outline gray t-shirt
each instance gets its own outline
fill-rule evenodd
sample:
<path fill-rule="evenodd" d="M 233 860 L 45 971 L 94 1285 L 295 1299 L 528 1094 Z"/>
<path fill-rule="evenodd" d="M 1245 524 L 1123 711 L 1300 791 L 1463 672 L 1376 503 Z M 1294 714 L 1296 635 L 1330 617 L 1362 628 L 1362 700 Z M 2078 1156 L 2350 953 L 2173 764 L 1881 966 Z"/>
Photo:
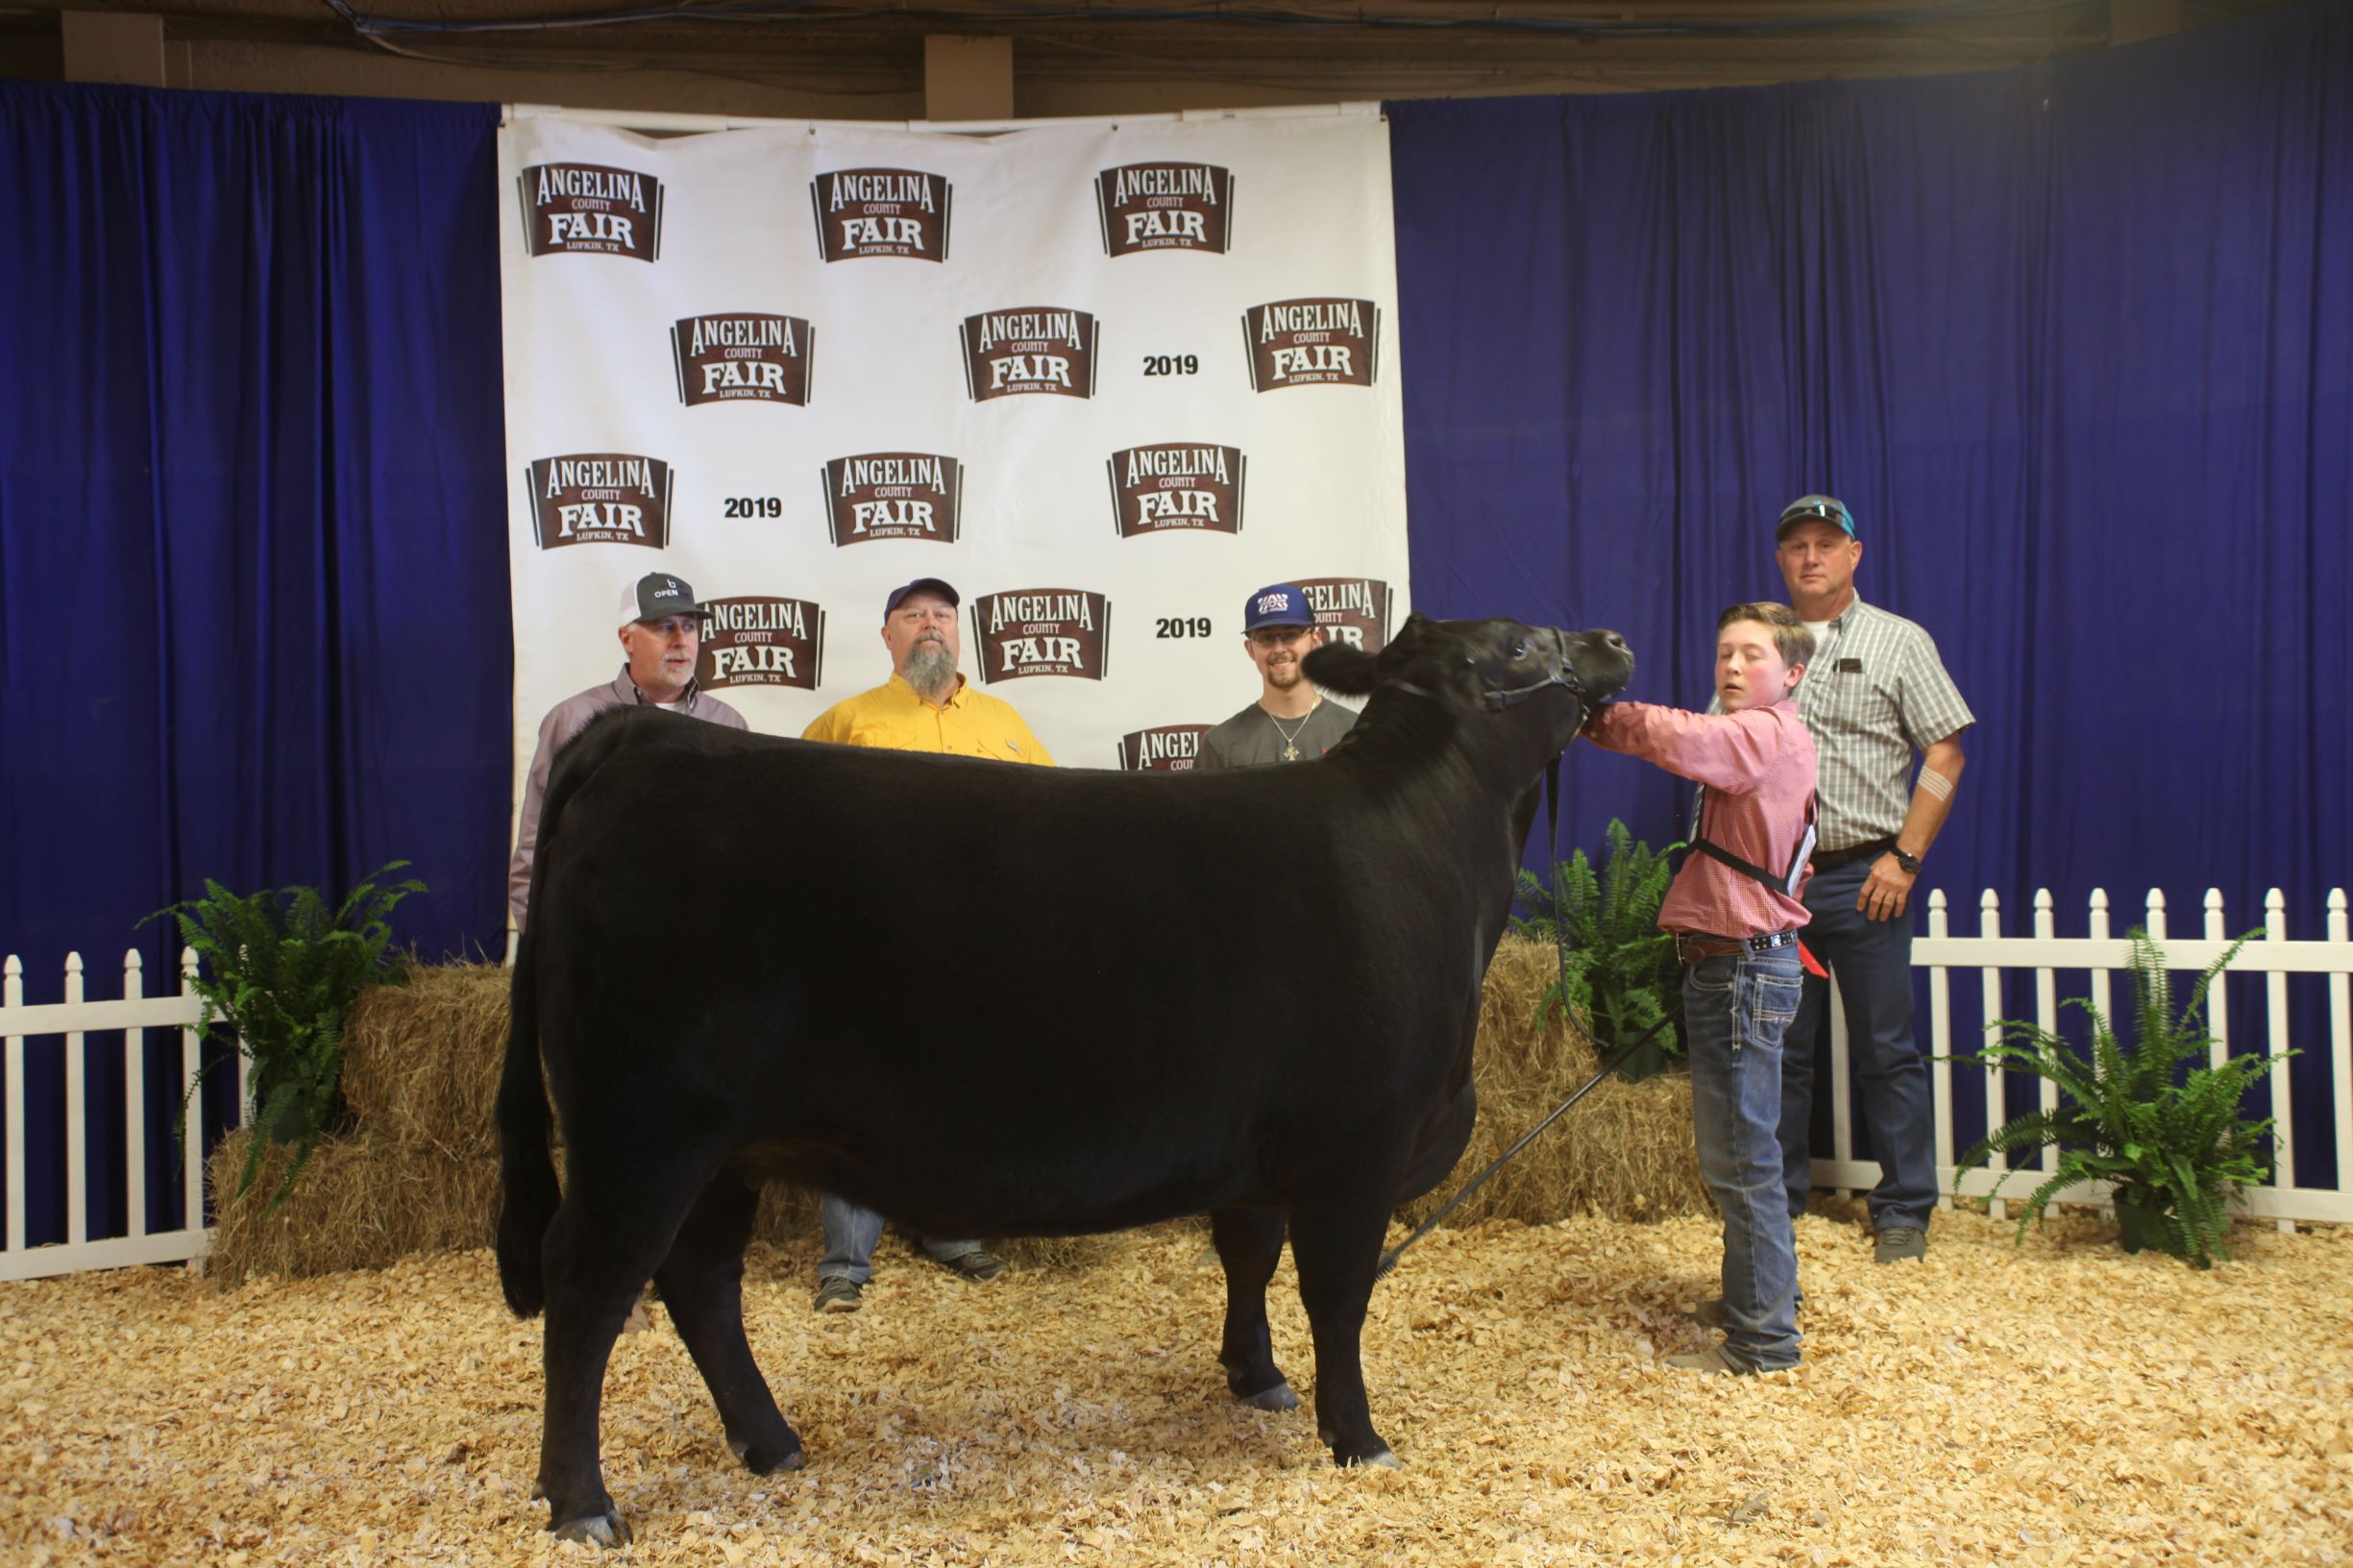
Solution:
<path fill-rule="evenodd" d="M 1272 765 L 1288 760 L 1305 760 L 1322 755 L 1346 735 L 1358 718 L 1354 710 L 1323 698 L 1304 719 L 1278 722 L 1256 702 L 1204 733 L 1194 771 L 1216 771 Z M 1284 756 L 1287 746 L 1297 749 L 1297 759 Z"/>

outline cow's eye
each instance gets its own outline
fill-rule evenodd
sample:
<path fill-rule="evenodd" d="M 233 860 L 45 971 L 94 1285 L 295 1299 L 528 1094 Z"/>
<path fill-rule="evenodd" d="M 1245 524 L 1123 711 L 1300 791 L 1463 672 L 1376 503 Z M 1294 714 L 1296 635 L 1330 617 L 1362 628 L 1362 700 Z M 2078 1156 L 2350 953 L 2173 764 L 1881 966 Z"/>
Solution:
<path fill-rule="evenodd" d="M 1511 651 L 1512 657 L 1515 661 L 1526 658 L 1527 653 L 1527 646 L 1524 641 L 1514 643 Z"/>

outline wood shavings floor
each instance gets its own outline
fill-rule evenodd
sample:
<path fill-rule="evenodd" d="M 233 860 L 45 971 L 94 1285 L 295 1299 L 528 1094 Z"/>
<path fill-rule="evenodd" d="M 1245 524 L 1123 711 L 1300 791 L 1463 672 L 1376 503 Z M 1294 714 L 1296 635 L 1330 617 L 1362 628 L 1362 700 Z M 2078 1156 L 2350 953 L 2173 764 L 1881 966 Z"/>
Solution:
<path fill-rule="evenodd" d="M 177 1270 L 138 1269 L 0 1286 L 0 1564 L 60 1563 L 1200 1564 L 2339 1563 L 2353 1554 L 2353 1229 L 2238 1230 L 2238 1260 L 2206 1273 L 2116 1249 L 2112 1224 L 2064 1217 L 2014 1252 L 2007 1223 L 1940 1215 L 1925 1263 L 1876 1267 L 1855 1224 L 1816 1214 L 1800 1223 L 1806 1365 L 1774 1379 L 1703 1379 L 1656 1362 L 1707 1337 L 1679 1314 L 1712 1289 L 1718 1244 L 1713 1222 L 1498 1224 L 1429 1237 L 1377 1292 L 1364 1341 L 1376 1421 L 1408 1467 L 1400 1473 L 1334 1471 L 1306 1411 L 1263 1414 L 1229 1401 L 1213 1360 L 1223 1286 L 1196 1230 L 1126 1237 L 1087 1271 L 968 1286 L 887 1240 L 864 1312 L 820 1318 L 809 1311 L 813 1251 L 756 1248 L 747 1290 L 754 1348 L 811 1457 L 803 1473 L 754 1479 L 729 1459 L 702 1386 L 662 1314 L 618 1345 L 604 1401 L 607 1482 L 640 1538 L 617 1555 L 551 1541 L 529 1496 L 540 1412 L 539 1328 L 504 1313 L 486 1251 L 417 1259 L 383 1271 L 215 1290 Z M 1306 1395 L 1313 1365 L 1287 1260 L 1272 1292 L 1277 1355 Z"/>

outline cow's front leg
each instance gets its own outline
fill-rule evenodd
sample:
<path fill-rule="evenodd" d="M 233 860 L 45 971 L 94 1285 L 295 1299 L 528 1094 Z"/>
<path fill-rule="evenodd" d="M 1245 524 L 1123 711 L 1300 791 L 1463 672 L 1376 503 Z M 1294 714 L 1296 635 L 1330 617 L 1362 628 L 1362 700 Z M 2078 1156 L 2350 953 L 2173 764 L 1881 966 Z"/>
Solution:
<path fill-rule="evenodd" d="M 1212 1213 L 1212 1233 L 1227 1281 L 1227 1302 L 1220 1357 L 1232 1393 L 1239 1400 L 1263 1410 L 1289 1410 L 1300 1402 L 1272 1358 L 1264 1292 L 1279 1261 L 1285 1233 L 1282 1211 L 1264 1208 L 1226 1208 Z"/>
<path fill-rule="evenodd" d="M 1311 1325 L 1316 1359 L 1314 1399 L 1319 1432 L 1339 1465 L 1373 1464 L 1395 1466 L 1398 1461 L 1371 1423 L 1360 1360 L 1360 1336 L 1396 1182 L 1393 1168 L 1370 1183 L 1358 1183 L 1345 1194 L 1294 1202 L 1290 1213 L 1290 1237 L 1303 1303 Z"/>
<path fill-rule="evenodd" d="M 701 1373 L 720 1414 L 728 1447 L 755 1475 L 799 1468 L 804 1459 L 801 1442 L 777 1407 L 750 1351 L 744 1329 L 741 1289 L 745 1247 L 753 1227 L 759 1192 L 736 1173 L 722 1170 L 702 1191 L 655 1277 L 673 1323 Z"/>

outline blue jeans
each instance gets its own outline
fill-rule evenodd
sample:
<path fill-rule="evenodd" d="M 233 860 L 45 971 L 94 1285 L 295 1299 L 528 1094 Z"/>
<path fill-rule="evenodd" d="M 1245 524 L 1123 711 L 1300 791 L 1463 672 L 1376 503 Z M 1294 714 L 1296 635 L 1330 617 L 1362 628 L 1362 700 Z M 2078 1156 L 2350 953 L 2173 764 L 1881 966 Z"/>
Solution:
<path fill-rule="evenodd" d="M 886 1224 L 881 1214 L 827 1193 L 821 1195 L 821 1220 L 825 1253 L 818 1266 L 819 1280 L 842 1277 L 863 1287 L 871 1278 L 871 1256 Z M 920 1247 L 936 1262 L 946 1263 L 981 1249 L 978 1240 L 938 1240 L 919 1237 Z"/>
<path fill-rule="evenodd" d="M 1728 1323 L 1725 1349 L 1728 1356 L 1758 1370 L 1777 1370 L 1798 1364 L 1797 1272 L 1792 1217 L 1783 1197 L 1778 1136 L 1783 1034 L 1799 1006 L 1802 970 L 1794 945 L 1761 953 L 1708 958 L 1685 965 L 1682 979 L 1700 1169 L 1725 1219 L 1722 1290 Z"/>
<path fill-rule="evenodd" d="M 1932 1086 L 1927 1066 L 1915 1043 L 1911 911 L 1894 920 L 1873 920 L 1854 906 L 1872 865 L 1868 860 L 1813 877 L 1802 899 L 1813 918 L 1802 933 L 1809 949 L 1837 976 L 1848 1031 L 1850 1055 L 1858 1071 L 1863 1123 L 1883 1175 L 1867 1201 L 1874 1228 L 1904 1227 L 1926 1230 L 1937 1200 Z M 1828 1008 L 1828 982 L 1807 976 L 1783 1069 L 1779 1127 L 1787 1202 L 1792 1216 L 1804 1213 L 1811 1187 L 1811 1132 L 1817 1047 Z"/>

